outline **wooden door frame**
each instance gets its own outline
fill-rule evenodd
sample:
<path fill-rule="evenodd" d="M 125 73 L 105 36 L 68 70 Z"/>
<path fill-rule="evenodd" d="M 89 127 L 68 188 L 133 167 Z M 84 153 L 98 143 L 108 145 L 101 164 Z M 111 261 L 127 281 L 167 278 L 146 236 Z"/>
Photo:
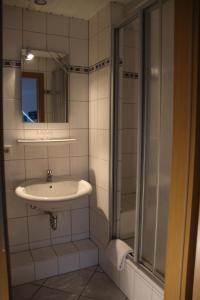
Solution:
<path fill-rule="evenodd" d="M 200 128 L 199 123 L 200 109 L 198 85 L 199 81 L 199 0 L 175 0 L 175 41 L 174 64 L 174 113 L 173 142 L 171 191 L 170 196 L 169 214 L 168 237 L 166 267 L 165 294 L 165 300 L 192 300 L 193 290 L 194 270 L 199 209 L 199 198 L 200 158 Z"/>
<path fill-rule="evenodd" d="M 11 296 L 10 289 L 11 285 L 9 261 L 8 240 L 7 224 L 6 211 L 5 188 L 4 171 L 4 152 L 3 143 L 4 145 L 3 138 L 3 82 L 3 73 L 2 62 L 1 60 L 0 81 L 0 299 L 5 300 L 10 300 Z M 2 1 L 0 1 L 0 26 L 2 29 L 2 22 L 3 8 Z M 1 42 L 0 51 L 0 58 L 2 58 L 2 44 Z M 0 39 L 2 42 L 2 30 L 0 30 Z"/>

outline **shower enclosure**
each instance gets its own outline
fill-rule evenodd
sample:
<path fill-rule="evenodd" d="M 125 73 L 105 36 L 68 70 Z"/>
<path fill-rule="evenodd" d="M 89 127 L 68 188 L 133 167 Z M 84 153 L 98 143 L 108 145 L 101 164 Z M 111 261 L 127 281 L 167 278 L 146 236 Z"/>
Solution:
<path fill-rule="evenodd" d="M 169 0 L 165 1 L 151 1 L 136 11 L 132 18 L 125 22 L 115 29 L 115 63 L 113 74 L 115 74 L 114 83 L 114 161 L 113 175 L 115 207 L 114 208 L 114 235 L 128 243 L 134 249 L 134 261 L 153 277 L 161 283 L 164 281 L 169 197 L 170 185 L 171 148 L 172 142 L 173 90 L 173 1 Z"/>

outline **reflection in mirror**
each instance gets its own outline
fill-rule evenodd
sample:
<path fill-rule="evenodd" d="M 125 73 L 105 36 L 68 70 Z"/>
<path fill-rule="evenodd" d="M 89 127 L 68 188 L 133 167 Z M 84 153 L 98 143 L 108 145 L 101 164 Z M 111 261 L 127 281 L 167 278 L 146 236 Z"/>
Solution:
<path fill-rule="evenodd" d="M 30 123 L 44 122 L 53 123 L 63 123 L 68 121 L 68 86 L 67 63 L 67 54 L 35 50 L 29 51 L 23 48 L 22 53 L 22 71 L 21 84 L 22 106 L 22 114 L 23 122 Z"/>
<path fill-rule="evenodd" d="M 44 112 L 44 74 L 42 73 L 26 72 L 22 72 L 22 78 L 21 82 L 22 90 L 22 109 L 23 121 L 32 123 L 39 122 L 43 122 L 45 121 Z"/>

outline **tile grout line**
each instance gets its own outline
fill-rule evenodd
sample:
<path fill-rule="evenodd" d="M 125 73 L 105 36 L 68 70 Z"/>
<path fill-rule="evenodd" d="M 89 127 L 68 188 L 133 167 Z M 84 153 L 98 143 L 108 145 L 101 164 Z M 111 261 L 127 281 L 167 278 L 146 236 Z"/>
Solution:
<path fill-rule="evenodd" d="M 87 287 L 89 283 L 92 279 L 96 273 L 98 271 L 96 271 L 98 266 L 96 266 L 95 270 L 88 280 L 86 284 L 85 285 L 85 286 L 82 291 L 81 290 L 80 297 L 78 298 L 79 300 L 82 295 L 83 297 L 83 294 Z"/>

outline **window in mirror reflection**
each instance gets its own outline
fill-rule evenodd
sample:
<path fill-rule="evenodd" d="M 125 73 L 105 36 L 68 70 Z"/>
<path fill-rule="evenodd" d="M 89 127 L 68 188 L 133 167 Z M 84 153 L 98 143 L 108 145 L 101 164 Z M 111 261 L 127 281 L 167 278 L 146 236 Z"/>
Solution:
<path fill-rule="evenodd" d="M 44 75 L 41 73 L 27 72 L 23 72 L 22 75 L 22 111 L 23 121 L 29 123 L 44 122 Z"/>
<path fill-rule="evenodd" d="M 60 67 L 57 63 L 52 60 L 47 60 L 47 64 L 50 61 L 51 65 L 51 71 L 47 71 L 43 73 L 29 72 L 22 72 L 21 84 L 22 106 L 22 110 L 23 122 L 34 123 L 38 122 L 59 123 L 63 123 L 68 121 L 68 77 L 67 72 Z"/>

